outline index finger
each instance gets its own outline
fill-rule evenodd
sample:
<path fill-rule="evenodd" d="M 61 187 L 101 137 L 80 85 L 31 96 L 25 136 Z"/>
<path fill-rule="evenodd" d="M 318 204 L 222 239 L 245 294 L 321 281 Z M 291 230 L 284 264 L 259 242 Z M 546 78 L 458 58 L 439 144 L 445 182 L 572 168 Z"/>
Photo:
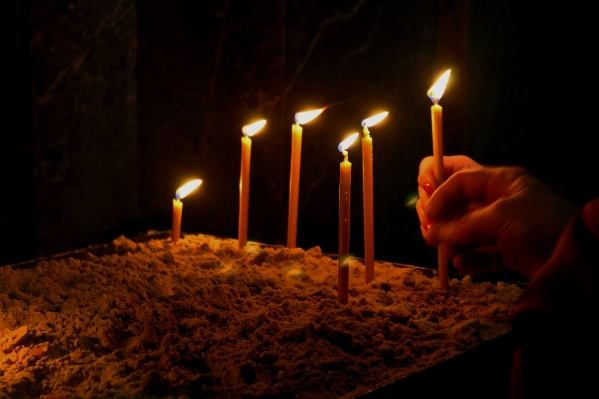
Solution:
<path fill-rule="evenodd" d="M 519 169 L 515 168 L 479 168 L 477 169 L 469 169 L 460 171 L 454 174 L 434 192 L 430 199 L 425 211 L 428 218 L 433 221 L 441 219 L 446 215 L 455 215 L 456 210 L 462 210 L 467 209 L 468 205 L 472 203 L 479 202 L 488 203 L 510 192 L 510 188 L 514 182 L 521 173 Z"/>
<path fill-rule="evenodd" d="M 457 155 L 453 156 L 443 156 L 443 163 L 445 176 L 449 177 L 462 170 L 481 167 L 482 166 L 470 158 L 463 155 Z M 422 188 L 428 183 L 432 188 L 433 192 L 437 188 L 437 184 L 434 173 L 434 156 L 427 156 L 420 162 L 419 169 L 418 183 Z"/>

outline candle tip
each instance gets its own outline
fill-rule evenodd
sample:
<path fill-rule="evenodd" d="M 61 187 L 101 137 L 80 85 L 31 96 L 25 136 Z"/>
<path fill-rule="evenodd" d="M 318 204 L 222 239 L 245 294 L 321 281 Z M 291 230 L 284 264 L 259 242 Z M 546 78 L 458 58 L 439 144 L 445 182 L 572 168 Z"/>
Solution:
<path fill-rule="evenodd" d="M 248 125 L 243 126 L 242 131 L 242 132 L 246 137 L 250 137 L 259 132 L 265 125 L 267 121 L 263 119 Z"/>
<path fill-rule="evenodd" d="M 362 124 L 365 128 L 374 126 L 380 122 L 388 116 L 389 112 L 385 111 L 377 114 L 362 121 Z"/>
<path fill-rule="evenodd" d="M 191 181 L 190 181 L 177 189 L 175 195 L 175 199 L 180 200 L 178 199 L 182 199 L 192 192 L 201 185 L 203 181 L 200 179 L 195 179 Z"/>
<path fill-rule="evenodd" d="M 325 108 L 321 108 L 319 109 L 302 112 L 299 112 L 295 114 L 295 123 L 299 125 L 301 125 L 310 122 L 323 112 Z"/>
<path fill-rule="evenodd" d="M 449 69 L 443 73 L 431 87 L 427 92 L 428 96 L 434 104 L 437 104 L 444 92 L 447 85 L 451 70 Z"/>
<path fill-rule="evenodd" d="M 340 143 L 338 147 L 339 151 L 345 154 L 346 154 L 346 150 L 350 147 L 359 135 L 359 133 L 353 133 Z"/>

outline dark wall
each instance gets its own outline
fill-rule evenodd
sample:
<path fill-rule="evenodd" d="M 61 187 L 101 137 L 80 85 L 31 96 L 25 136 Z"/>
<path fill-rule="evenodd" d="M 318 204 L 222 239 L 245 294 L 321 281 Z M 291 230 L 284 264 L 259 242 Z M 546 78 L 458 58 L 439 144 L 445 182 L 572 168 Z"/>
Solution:
<path fill-rule="evenodd" d="M 257 118 L 268 119 L 267 127 L 253 139 L 248 239 L 273 244 L 285 244 L 291 128 L 295 112 L 326 105 L 326 112 L 304 127 L 298 232 L 298 245 L 307 248 L 318 244 L 328 253 L 337 251 L 338 164 L 343 159 L 336 146 L 348 133 L 360 130 L 360 121 L 381 109 L 391 112 L 387 120 L 371 129 L 374 147 L 375 211 L 375 250 L 377 259 L 429 266 L 436 265 L 436 252 L 423 245 L 414 208 L 407 204 L 415 194 L 419 160 L 431 153 L 430 102 L 425 92 L 442 71 L 452 67 L 451 81 L 443 98 L 446 154 L 466 153 L 483 163 L 523 165 L 578 204 L 599 193 L 593 179 L 597 170 L 593 148 L 592 95 L 586 85 L 593 80 L 590 61 L 594 32 L 590 32 L 589 10 L 573 7 L 543 6 L 521 1 L 494 2 L 447 0 L 404 1 L 364 0 L 309 3 L 297 0 L 217 0 L 209 2 L 138 2 L 126 0 L 93 3 L 61 0 L 49 2 L 29 1 L 29 7 L 1 2 L 6 30 L 15 34 L 3 36 L 6 52 L 16 60 L 9 71 L 18 85 L 2 92 L 12 108 L 4 108 L 12 135 L 0 135 L 5 193 L 0 213 L 3 246 L 0 259 L 4 263 L 103 242 L 121 234 L 131 236 L 170 228 L 171 200 L 177 187 L 193 176 L 205 179 L 199 190 L 184 200 L 183 231 L 236 237 L 241 127 Z M 348 150 L 353 167 L 351 251 L 362 256 L 362 198 L 360 145 Z"/>
<path fill-rule="evenodd" d="M 467 152 L 484 163 L 522 165 L 545 181 L 553 185 L 565 196 L 576 203 L 581 204 L 599 194 L 599 187 L 591 182 L 599 170 L 594 142 L 597 129 L 592 122 L 595 112 L 589 108 L 594 101 L 590 87 L 596 74 L 591 48 L 595 47 L 596 36 L 591 6 L 557 4 L 540 6 L 535 2 L 487 2 L 471 1 L 470 6 L 468 69 L 469 81 L 467 127 Z"/>
<path fill-rule="evenodd" d="M 140 140 L 140 213 L 147 225 L 156 229 L 170 229 L 172 211 L 170 205 L 176 189 L 187 180 L 198 177 L 205 180 L 199 190 L 184 200 L 182 231 L 203 232 L 231 238 L 237 235 L 237 226 L 242 126 L 258 119 L 268 119 L 267 126 L 253 139 L 252 158 L 251 211 L 249 215 L 249 239 L 259 239 L 266 242 L 276 242 L 283 231 L 285 207 L 285 149 L 289 138 L 282 133 L 283 51 L 284 36 L 283 21 L 283 2 L 274 0 L 259 1 L 165 2 L 156 3 L 140 2 L 138 8 L 138 94 Z"/>
<path fill-rule="evenodd" d="M 34 134 L 36 217 L 38 250 L 42 255 L 106 240 L 113 231 L 118 231 L 127 220 L 138 214 L 136 86 L 135 67 L 136 16 L 134 1 L 116 0 L 89 3 L 80 1 L 41 1 L 31 0 L 30 5 L 30 47 L 31 53 L 33 130 Z"/>
<path fill-rule="evenodd" d="M 2 48 L 4 62 L 1 67 L 0 92 L 3 101 L 0 110 L 0 117 L 3 124 L 0 135 L 0 263 L 9 263 L 35 256 L 37 247 L 35 205 L 34 153 L 33 149 L 34 137 L 32 130 L 31 80 L 28 19 L 29 15 L 27 2 L 14 2 L 1 0 L 0 5 L 0 48 Z"/>

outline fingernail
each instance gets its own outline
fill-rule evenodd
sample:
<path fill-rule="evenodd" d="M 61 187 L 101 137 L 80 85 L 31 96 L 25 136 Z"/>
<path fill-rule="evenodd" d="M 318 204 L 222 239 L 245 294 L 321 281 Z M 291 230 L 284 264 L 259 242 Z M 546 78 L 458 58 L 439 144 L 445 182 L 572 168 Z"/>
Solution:
<path fill-rule="evenodd" d="M 423 187 L 426 192 L 430 195 L 432 195 L 433 191 L 432 186 L 431 187 L 430 183 L 424 183 L 424 187 Z"/>

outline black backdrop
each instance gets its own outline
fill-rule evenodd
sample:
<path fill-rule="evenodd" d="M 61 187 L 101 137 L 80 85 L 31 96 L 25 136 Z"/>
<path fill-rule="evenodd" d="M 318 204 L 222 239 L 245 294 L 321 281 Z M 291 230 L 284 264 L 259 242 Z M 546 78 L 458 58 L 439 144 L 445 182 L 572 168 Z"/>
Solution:
<path fill-rule="evenodd" d="M 359 130 L 360 120 L 383 108 L 391 113 L 384 123 L 371 129 L 374 142 L 375 211 L 375 249 L 377 259 L 435 267 L 436 251 L 423 246 L 414 209 L 405 205 L 415 193 L 419 160 L 431 152 L 428 88 L 441 72 L 452 67 L 452 78 L 443 99 L 446 154 L 464 153 L 483 163 L 522 165 L 579 205 L 598 194 L 595 137 L 592 56 L 596 34 L 591 28 L 591 11 L 581 6 L 539 6 L 530 2 L 352 0 L 311 4 L 295 0 L 154 2 L 119 0 L 91 3 L 72 0 L 12 2 L 1 0 L 3 129 L 0 135 L 0 263 L 8 263 L 105 242 L 121 234 L 132 236 L 170 228 L 170 202 L 176 188 L 191 176 L 205 179 L 201 189 L 184 200 L 183 230 L 232 237 L 236 236 L 241 126 L 259 116 L 269 120 L 265 130 L 253 139 L 249 239 L 272 244 L 285 244 L 291 126 L 295 112 L 312 107 L 329 106 L 317 120 L 305 126 L 301 176 L 298 245 L 307 248 L 319 244 L 325 252 L 337 252 L 338 164 L 342 159 L 335 146 L 349 132 Z M 356 146 L 348 154 L 354 166 L 352 201 L 352 253 L 363 255 L 360 148 Z"/>

